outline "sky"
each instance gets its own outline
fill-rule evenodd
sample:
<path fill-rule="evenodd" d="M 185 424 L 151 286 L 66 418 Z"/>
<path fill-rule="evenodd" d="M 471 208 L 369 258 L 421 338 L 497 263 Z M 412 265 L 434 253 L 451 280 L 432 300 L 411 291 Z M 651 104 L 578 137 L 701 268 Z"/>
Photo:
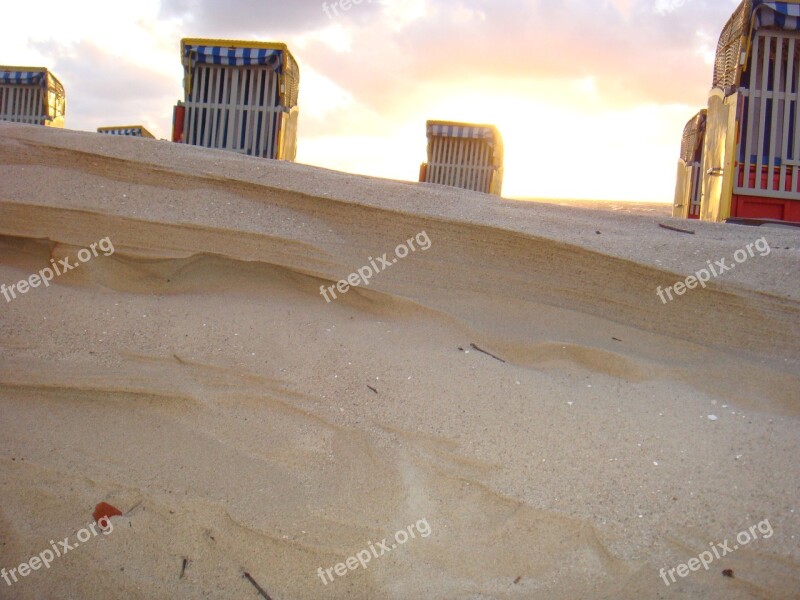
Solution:
<path fill-rule="evenodd" d="M 348 172 L 415 181 L 426 153 L 425 120 L 432 119 L 496 124 L 505 139 L 504 197 L 653 201 L 672 202 L 682 127 L 706 103 L 711 83 L 713 55 L 720 32 L 740 0 L 360 0 L 138 0 L 131 2 L 40 0 L 10 3 L 2 9 L 8 25 L 0 39 L 0 64 L 49 67 L 63 83 L 67 94 L 66 127 L 93 132 L 98 126 L 143 124 L 160 139 L 170 137 L 172 108 L 182 96 L 181 37 L 203 37 L 285 42 L 300 65 L 300 113 L 297 162 Z"/>

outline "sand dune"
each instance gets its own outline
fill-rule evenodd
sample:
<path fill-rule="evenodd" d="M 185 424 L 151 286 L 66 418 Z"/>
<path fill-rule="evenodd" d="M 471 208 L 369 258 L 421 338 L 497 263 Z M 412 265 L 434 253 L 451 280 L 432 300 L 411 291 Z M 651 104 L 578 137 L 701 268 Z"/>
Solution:
<path fill-rule="evenodd" d="M 0 598 L 256 598 L 259 594 L 242 574 L 246 571 L 275 598 L 560 598 L 798 598 L 800 452 L 800 232 L 691 222 L 692 236 L 658 228 L 666 216 L 510 201 L 456 190 L 366 178 L 160 142 L 0 124 L 0 282 L 10 285 L 107 236 L 115 249 L 11 301 L 0 300 L 0 567 L 11 568 L 89 523 L 95 503 L 106 501 L 123 510 L 113 529 L 9 587 L 0 579 Z M 665 306 L 655 292 L 764 236 L 772 249 Z M 775 532 L 667 587 L 658 575 L 767 518 Z M 319 292 L 424 231 L 432 242 L 328 304 Z M 317 574 L 424 518 L 431 530 L 325 585 Z"/>

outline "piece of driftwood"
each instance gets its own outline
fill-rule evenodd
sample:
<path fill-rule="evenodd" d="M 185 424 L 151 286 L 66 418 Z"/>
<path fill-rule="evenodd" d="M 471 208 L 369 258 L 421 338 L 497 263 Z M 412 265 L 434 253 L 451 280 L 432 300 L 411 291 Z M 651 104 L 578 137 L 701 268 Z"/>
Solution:
<path fill-rule="evenodd" d="M 244 572 L 243 574 L 246 579 L 253 585 L 262 596 L 266 600 L 272 600 L 268 593 L 258 584 L 248 572 Z"/>
<path fill-rule="evenodd" d="M 695 232 L 693 231 L 679 228 L 668 225 L 661 223 L 659 223 L 659 227 L 669 230 L 682 233 L 695 235 Z"/>
<path fill-rule="evenodd" d="M 471 343 L 470 346 L 477 351 L 478 351 L 487 355 L 503 363 L 507 362 L 501 358 L 498 357 L 493 354 L 482 349 L 473 343 Z"/>

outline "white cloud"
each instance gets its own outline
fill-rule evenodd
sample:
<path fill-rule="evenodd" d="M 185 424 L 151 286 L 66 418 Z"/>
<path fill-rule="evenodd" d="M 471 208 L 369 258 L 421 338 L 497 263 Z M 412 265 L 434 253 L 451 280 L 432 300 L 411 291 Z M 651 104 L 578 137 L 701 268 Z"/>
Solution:
<path fill-rule="evenodd" d="M 659 14 L 664 15 L 673 12 L 687 4 L 688 0 L 656 0 L 655 7 L 655 11 Z"/>
<path fill-rule="evenodd" d="M 428 12 L 428 4 L 426 0 L 389 0 L 383 3 L 385 7 L 383 13 L 393 30 L 399 31 L 411 23 L 425 17 Z"/>
<path fill-rule="evenodd" d="M 326 77 L 307 66 L 302 70 L 302 78 L 301 95 L 299 101 L 302 107 L 303 118 L 323 119 L 337 114 L 344 110 L 352 109 L 354 104 L 353 96 Z"/>

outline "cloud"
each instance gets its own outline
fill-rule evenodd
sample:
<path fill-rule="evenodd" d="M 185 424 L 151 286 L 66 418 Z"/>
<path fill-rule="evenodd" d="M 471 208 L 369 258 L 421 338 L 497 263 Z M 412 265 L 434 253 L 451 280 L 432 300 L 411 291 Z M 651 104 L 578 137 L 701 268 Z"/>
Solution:
<path fill-rule="evenodd" d="M 686 0 L 686 4 L 660 15 L 654 2 L 603 3 L 574 0 L 561 2 L 512 0 L 488 2 L 483 0 L 430 0 L 425 15 L 396 31 L 386 19 L 378 18 L 366 24 L 350 24 L 348 52 L 336 52 L 322 40 L 311 41 L 302 50 L 302 58 L 317 71 L 324 74 L 363 103 L 384 110 L 404 96 L 409 88 L 428 82 L 476 80 L 489 76 L 508 79 L 578 79 L 593 76 L 600 92 L 622 103 L 658 102 L 667 103 L 703 101 L 710 86 L 711 70 L 697 55 L 710 36 L 716 37 L 735 6 L 721 1 Z M 487 89 L 487 101 L 491 101 L 491 91 Z"/>
<path fill-rule="evenodd" d="M 154 13 L 162 21 L 179 22 L 182 35 L 287 41 L 301 64 L 301 98 L 316 114 L 324 102 L 304 91 L 302 73 L 310 72 L 309 84 L 321 76 L 356 105 L 391 118 L 411 101 L 424 102 L 423 91 L 438 86 L 529 81 L 564 82 L 565 88 L 578 80 L 593 79 L 593 91 L 608 104 L 635 106 L 641 103 L 701 105 L 705 99 L 711 79 L 710 67 L 699 55 L 714 40 L 737 3 L 733 0 L 561 0 L 421 0 L 363 1 L 339 12 L 334 20 L 325 15 L 322 0 L 229 0 L 164 0 Z M 164 98 L 163 88 L 179 90 L 180 64 L 175 51 L 172 86 L 157 72 L 148 79 L 145 66 L 118 69 L 119 60 L 103 59 L 101 48 L 81 41 L 57 60 L 57 72 L 70 69 L 69 77 L 79 78 L 82 93 L 93 85 L 90 68 L 118 81 L 121 71 L 137 75 L 137 89 L 112 102 L 102 100 L 105 87 L 92 99 L 79 99 L 74 110 L 90 105 L 108 113 L 107 106 L 135 106 L 140 113 L 145 105 Z M 337 127 L 314 122 L 310 132 L 320 128 L 331 134 Z M 485 88 L 487 103 L 496 102 L 497 89 Z M 139 105 L 132 97 L 145 94 Z M 318 92 L 319 86 L 310 84 L 309 91 Z"/>
<path fill-rule="evenodd" d="M 249 37 L 253 35 L 285 35 L 323 27 L 334 22 L 363 22 L 380 14 L 381 6 L 376 0 L 349 0 L 351 8 L 325 11 L 322 6 L 340 6 L 340 0 L 255 0 L 162 0 L 161 15 L 170 18 L 182 18 L 192 29 L 191 37 Z"/>
<path fill-rule="evenodd" d="M 111 54 L 87 41 L 65 46 L 51 41 L 36 44 L 37 49 L 43 54 L 57 57 L 51 67 L 65 86 L 67 101 L 66 123 L 70 129 L 95 130 L 98 126 L 137 124 L 143 124 L 155 134 L 168 138 L 172 107 L 181 95 L 181 79 L 166 75 Z"/>

